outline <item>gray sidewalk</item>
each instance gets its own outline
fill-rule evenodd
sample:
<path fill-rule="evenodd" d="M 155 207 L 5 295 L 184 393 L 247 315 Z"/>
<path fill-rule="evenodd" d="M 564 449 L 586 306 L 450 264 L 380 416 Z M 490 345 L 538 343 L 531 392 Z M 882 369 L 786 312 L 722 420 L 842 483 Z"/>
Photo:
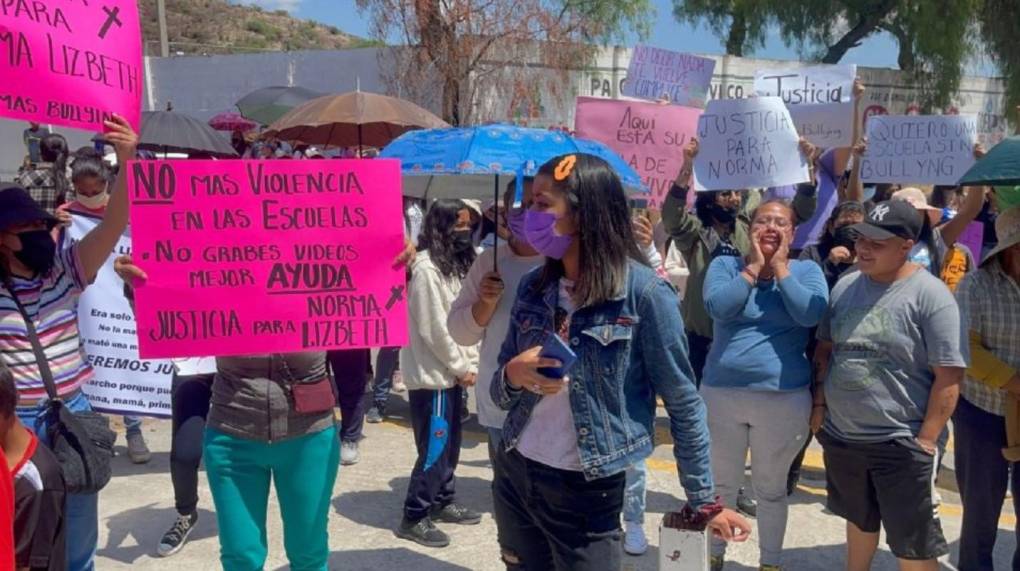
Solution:
<path fill-rule="evenodd" d="M 404 396 L 395 394 L 391 400 L 396 417 L 382 425 L 366 425 L 366 438 L 361 444 L 362 460 L 358 465 L 341 468 L 329 523 L 331 552 L 330 569 L 432 571 L 476 570 L 483 571 L 505 569 L 499 561 L 489 490 L 491 475 L 483 433 L 473 419 L 468 427 L 457 482 L 459 501 L 484 513 L 482 524 L 470 527 L 445 526 L 454 540 L 448 549 L 427 549 L 393 537 L 392 530 L 399 521 L 403 497 L 415 454 L 412 437 L 406 426 Z M 215 516 L 204 474 L 200 479 L 200 521 L 188 545 L 178 554 L 165 560 L 154 556 L 156 544 L 175 516 L 169 473 L 170 422 L 146 420 L 145 433 L 154 454 L 151 464 L 133 467 L 123 454 L 115 459 L 115 478 L 100 496 L 100 538 L 97 570 L 131 570 L 184 569 L 191 571 L 219 569 Z M 824 474 L 812 468 L 792 499 L 784 558 L 788 571 L 842 569 L 844 525 L 840 519 L 824 513 Z M 670 446 L 659 446 L 649 463 L 648 504 L 645 528 L 652 546 L 646 556 L 625 558 L 625 571 L 651 571 L 657 569 L 657 524 L 664 512 L 679 508 L 681 495 Z M 271 498 L 268 525 L 270 554 L 266 569 L 287 569 L 276 497 Z M 756 535 L 746 543 L 731 547 L 726 571 L 757 570 Z M 1007 569 L 1014 546 L 1012 530 L 1015 521 L 1011 513 L 1004 513 L 1000 526 L 995 568 Z M 958 497 L 944 490 L 943 523 L 948 539 L 954 546 L 959 534 L 960 512 Z M 895 569 L 895 561 L 884 547 L 873 568 L 877 570 Z M 944 569 L 956 569 L 947 563 Z"/>

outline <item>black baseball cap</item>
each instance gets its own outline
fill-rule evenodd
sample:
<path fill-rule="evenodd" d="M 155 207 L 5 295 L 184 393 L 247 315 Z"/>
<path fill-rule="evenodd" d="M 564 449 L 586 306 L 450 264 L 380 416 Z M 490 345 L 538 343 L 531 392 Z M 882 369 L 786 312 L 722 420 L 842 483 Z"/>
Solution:
<path fill-rule="evenodd" d="M 894 200 L 888 200 L 875 205 L 868 214 L 864 222 L 854 225 L 850 228 L 861 236 L 874 240 L 885 240 L 895 237 L 917 241 L 922 231 L 923 225 L 923 218 L 916 208 L 906 201 Z"/>
<path fill-rule="evenodd" d="M 40 206 L 22 186 L 8 183 L 0 185 L 0 232 L 14 225 L 41 221 L 45 221 L 51 229 L 59 222 L 56 218 Z"/>

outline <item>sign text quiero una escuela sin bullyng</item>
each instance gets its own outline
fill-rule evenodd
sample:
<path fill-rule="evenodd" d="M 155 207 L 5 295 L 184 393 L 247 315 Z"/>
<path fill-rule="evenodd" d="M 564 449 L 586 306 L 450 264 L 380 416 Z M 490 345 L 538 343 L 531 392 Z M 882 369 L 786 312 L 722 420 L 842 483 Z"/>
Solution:
<path fill-rule="evenodd" d="M 975 116 L 949 115 L 923 116 L 902 116 L 881 115 L 867 118 L 868 146 L 861 165 L 861 178 L 863 182 L 887 183 L 955 185 L 963 174 L 974 164 L 973 148 L 977 137 L 977 125 Z"/>

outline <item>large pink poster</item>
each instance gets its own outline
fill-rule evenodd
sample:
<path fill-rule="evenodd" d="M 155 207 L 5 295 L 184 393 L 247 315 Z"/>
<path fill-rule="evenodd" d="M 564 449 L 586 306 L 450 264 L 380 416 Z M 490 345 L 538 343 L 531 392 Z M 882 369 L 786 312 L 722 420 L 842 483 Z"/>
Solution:
<path fill-rule="evenodd" d="M 144 358 L 253 354 L 404 345 L 408 341 L 404 269 L 391 267 L 404 242 L 399 161 L 380 159 L 370 160 L 270 161 L 228 160 L 135 161 L 127 164 L 134 260 L 150 278 L 136 290 L 136 311 L 140 354 Z"/>
<path fill-rule="evenodd" d="M 137 2 L 133 0 L 0 0 L 0 116 L 102 132 L 104 120 L 114 113 L 124 116 L 135 129 L 139 129 L 143 74 L 141 40 Z"/>
<path fill-rule="evenodd" d="M 696 131 L 701 110 L 687 107 L 632 101 L 578 97 L 575 118 L 575 130 L 578 137 L 600 141 L 619 153 L 637 172 L 651 192 L 649 202 L 652 207 L 660 207 L 683 163 L 683 149 Z"/>

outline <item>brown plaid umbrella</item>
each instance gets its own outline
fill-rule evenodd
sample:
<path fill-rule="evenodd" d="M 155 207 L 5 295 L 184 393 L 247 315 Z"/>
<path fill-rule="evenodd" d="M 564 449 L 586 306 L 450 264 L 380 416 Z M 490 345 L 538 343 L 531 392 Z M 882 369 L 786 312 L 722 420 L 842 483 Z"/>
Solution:
<path fill-rule="evenodd" d="M 291 110 L 271 125 L 265 135 L 289 141 L 325 147 L 382 147 L 409 130 L 424 128 L 441 128 L 450 126 L 430 112 L 408 101 L 374 93 L 357 91 L 334 95 L 328 95 L 311 100 Z"/>

